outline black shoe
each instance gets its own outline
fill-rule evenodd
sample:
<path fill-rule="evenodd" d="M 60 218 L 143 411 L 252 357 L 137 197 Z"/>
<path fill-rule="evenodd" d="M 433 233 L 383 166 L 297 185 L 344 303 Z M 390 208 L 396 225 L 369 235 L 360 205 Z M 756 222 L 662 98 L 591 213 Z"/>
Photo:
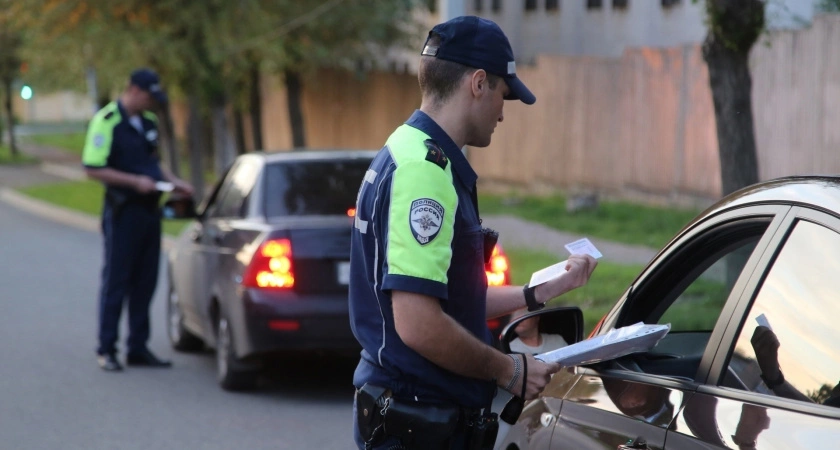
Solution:
<path fill-rule="evenodd" d="M 158 359 L 151 351 L 146 350 L 128 353 L 126 360 L 128 366 L 162 367 L 169 367 L 173 364 L 170 361 Z"/>
<path fill-rule="evenodd" d="M 101 369 L 105 371 L 113 372 L 118 371 L 122 371 L 123 369 L 116 356 L 114 353 L 110 353 L 106 354 L 101 354 L 97 355 L 97 361 Z"/>

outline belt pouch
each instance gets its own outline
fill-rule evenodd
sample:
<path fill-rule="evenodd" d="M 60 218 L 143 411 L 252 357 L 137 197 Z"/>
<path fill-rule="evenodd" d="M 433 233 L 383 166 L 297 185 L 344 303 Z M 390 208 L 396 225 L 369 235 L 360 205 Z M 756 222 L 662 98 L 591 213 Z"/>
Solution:
<path fill-rule="evenodd" d="M 113 216 L 117 216 L 122 209 L 128 202 L 128 194 L 116 190 L 112 188 L 106 188 L 105 196 L 105 200 L 108 205 L 112 210 Z"/>
<path fill-rule="evenodd" d="M 383 417 L 381 411 L 385 404 L 387 388 L 372 385 L 367 383 L 356 391 L 357 422 L 359 431 L 362 438 L 365 442 L 371 441 L 376 430 L 381 426 Z"/>
<path fill-rule="evenodd" d="M 454 433 L 458 424 L 460 409 L 457 405 L 434 404 L 395 399 L 391 397 L 385 416 L 384 428 L 387 435 L 399 437 L 406 449 L 436 449 L 447 443 Z"/>

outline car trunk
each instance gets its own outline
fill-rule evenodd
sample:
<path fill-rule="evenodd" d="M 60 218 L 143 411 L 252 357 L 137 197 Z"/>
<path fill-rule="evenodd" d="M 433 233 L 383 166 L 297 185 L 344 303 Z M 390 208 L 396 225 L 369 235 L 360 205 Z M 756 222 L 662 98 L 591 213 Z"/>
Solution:
<path fill-rule="evenodd" d="M 295 279 L 294 290 L 300 294 L 324 294 L 342 292 L 347 292 L 349 279 L 351 220 L 347 217 L 325 217 L 307 218 L 301 217 L 284 221 L 286 226 L 282 233 L 290 239 L 292 248 L 292 268 Z"/>

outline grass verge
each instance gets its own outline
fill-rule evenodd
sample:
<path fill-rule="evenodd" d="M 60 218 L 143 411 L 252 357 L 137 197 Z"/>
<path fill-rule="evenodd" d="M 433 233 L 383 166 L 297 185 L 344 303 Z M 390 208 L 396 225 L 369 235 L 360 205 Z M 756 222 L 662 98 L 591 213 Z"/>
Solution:
<path fill-rule="evenodd" d="M 7 145 L 0 144 L 0 165 L 11 165 L 34 164 L 38 162 L 38 159 L 29 155 L 23 155 L 19 151 L 17 155 L 13 156 L 10 149 Z"/>
<path fill-rule="evenodd" d="M 88 180 L 84 181 L 69 182 L 41 185 L 23 188 L 19 192 L 36 199 L 93 216 L 101 215 L 104 192 L 104 188 L 99 182 Z M 163 220 L 163 233 L 170 236 L 178 236 L 191 220 Z"/>
<path fill-rule="evenodd" d="M 28 136 L 24 138 L 26 142 L 43 146 L 57 148 L 79 156 L 81 157 L 85 142 L 86 134 L 82 132 L 76 132 L 74 133 L 46 134 L 40 134 Z"/>
<path fill-rule="evenodd" d="M 482 194 L 479 201 L 481 214 L 507 214 L 540 223 L 552 228 L 618 242 L 660 248 L 665 244 L 686 224 L 698 214 L 700 210 L 686 209 L 663 208 L 624 202 L 601 201 L 595 209 L 570 212 L 566 211 L 566 198 L 562 196 L 538 197 L 511 197 Z"/>
<path fill-rule="evenodd" d="M 622 265 L 604 261 L 600 261 L 588 283 L 584 286 L 574 290 L 550 302 L 549 306 L 579 306 L 583 312 L 585 330 L 584 335 L 588 334 L 602 317 L 612 307 L 634 280 L 645 266 L 639 265 Z M 557 256 L 545 252 L 516 248 L 505 248 L 510 262 L 512 283 L 521 285 L 528 282 L 532 273 L 549 265 L 559 262 Z"/>

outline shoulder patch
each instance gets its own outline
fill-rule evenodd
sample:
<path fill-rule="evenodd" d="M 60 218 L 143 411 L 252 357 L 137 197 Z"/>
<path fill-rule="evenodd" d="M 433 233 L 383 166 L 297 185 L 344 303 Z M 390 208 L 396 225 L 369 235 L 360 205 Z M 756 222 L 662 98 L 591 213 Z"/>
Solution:
<path fill-rule="evenodd" d="M 435 141 L 431 139 L 426 139 L 424 142 L 428 150 L 426 157 L 426 160 L 434 163 L 443 169 L 445 169 L 448 163 L 448 159 L 444 153 Z"/>
<path fill-rule="evenodd" d="M 423 198 L 412 201 L 409 212 L 409 224 L 414 238 L 422 245 L 428 244 L 438 235 L 443 223 L 444 209 L 440 203 L 432 199 L 426 198 Z"/>

